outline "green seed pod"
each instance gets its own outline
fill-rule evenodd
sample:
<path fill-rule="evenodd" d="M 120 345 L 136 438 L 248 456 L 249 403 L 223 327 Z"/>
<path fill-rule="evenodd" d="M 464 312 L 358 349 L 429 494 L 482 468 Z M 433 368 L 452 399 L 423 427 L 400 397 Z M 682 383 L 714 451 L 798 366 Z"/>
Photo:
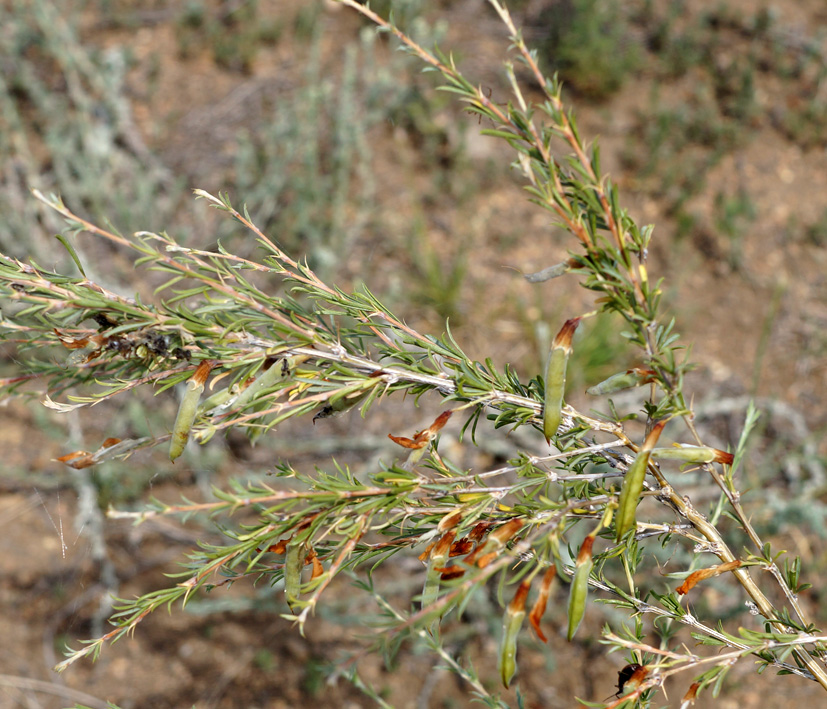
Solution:
<path fill-rule="evenodd" d="M 588 592 L 588 584 L 589 576 L 593 567 L 592 550 L 596 535 L 596 530 L 586 537 L 581 546 L 576 562 L 575 573 L 570 588 L 568 608 L 568 622 L 567 639 L 571 642 L 584 616 Z"/>
<path fill-rule="evenodd" d="M 298 600 L 301 590 L 301 574 L 304 563 L 304 554 L 305 544 L 291 541 L 287 546 L 286 550 L 284 566 L 284 574 L 285 594 L 288 605 L 292 607 L 293 603 Z"/>
<path fill-rule="evenodd" d="M 646 473 L 651 453 L 667 421 L 662 421 L 654 425 L 625 476 L 618 505 L 618 510 L 616 524 L 616 537 L 618 541 L 636 524 L 636 508 L 642 492 Z"/>
<path fill-rule="evenodd" d="M 654 372 L 653 370 L 634 368 L 614 375 L 594 386 L 587 389 L 586 393 L 593 396 L 608 394 L 649 383 L 653 380 Z"/>
<path fill-rule="evenodd" d="M 201 394 L 204 388 L 203 384 L 196 384 L 190 380 L 187 384 L 185 393 L 180 403 L 173 429 L 169 452 L 170 461 L 174 461 L 182 455 L 188 441 L 192 425 L 195 419 Z"/>
<path fill-rule="evenodd" d="M 318 419 L 322 419 L 340 415 L 352 409 L 367 397 L 370 392 L 376 385 L 376 380 L 369 379 L 350 386 L 346 389 L 338 392 L 332 395 L 325 406 L 316 413 L 313 418 L 314 424 Z"/>
<path fill-rule="evenodd" d="M 567 321 L 555 337 L 550 350 L 545 373 L 545 394 L 543 416 L 543 431 L 545 436 L 548 441 L 556 434 L 562 419 L 562 407 L 565 388 L 567 363 L 571 350 L 572 337 L 579 323 L 580 318 L 574 318 Z"/>
<path fill-rule="evenodd" d="M 212 367 L 212 363 L 205 361 L 200 364 L 191 378 L 187 383 L 186 389 L 179 406 L 172 432 L 169 451 L 169 460 L 174 461 L 182 455 L 188 441 L 191 428 L 198 412 L 198 405 L 208 375 Z"/>
<path fill-rule="evenodd" d="M 498 657 L 498 669 L 503 685 L 507 689 L 517 670 L 516 656 L 517 652 L 517 639 L 523 622 L 526 615 L 525 604 L 530 587 L 530 581 L 523 581 L 517 591 L 512 601 L 506 609 L 503 619 L 503 628 Z"/>
<path fill-rule="evenodd" d="M 703 447 L 687 445 L 683 445 L 669 448 L 656 448 L 651 453 L 653 458 L 661 460 L 676 460 L 688 463 L 715 463 L 731 464 L 733 457 L 731 453 L 708 447 Z"/>
<path fill-rule="evenodd" d="M 242 410 L 260 393 L 270 388 L 275 385 L 284 377 L 291 372 L 298 363 L 307 359 L 307 356 L 294 356 L 273 362 L 268 369 L 264 371 L 239 394 L 232 405 L 234 409 Z"/>
<path fill-rule="evenodd" d="M 230 388 L 226 388 L 218 391 L 209 396 L 199 407 L 199 414 L 209 414 L 215 412 L 215 410 L 222 406 L 229 401 L 232 396 L 232 392 Z"/>

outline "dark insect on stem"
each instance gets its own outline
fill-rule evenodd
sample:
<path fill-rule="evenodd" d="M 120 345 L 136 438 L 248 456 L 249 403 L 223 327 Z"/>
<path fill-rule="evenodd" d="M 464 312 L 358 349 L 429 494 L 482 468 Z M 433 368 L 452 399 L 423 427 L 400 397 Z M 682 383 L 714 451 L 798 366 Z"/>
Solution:
<path fill-rule="evenodd" d="M 180 347 L 175 347 L 170 353 L 175 359 L 182 360 L 191 361 L 191 354 L 186 350 Z"/>
<path fill-rule="evenodd" d="M 105 312 L 94 313 L 93 319 L 98 325 L 101 331 L 116 326 L 117 322 L 110 318 Z"/>
<path fill-rule="evenodd" d="M 104 339 L 103 346 L 108 350 L 126 358 L 137 358 L 147 360 L 153 360 L 171 357 L 177 360 L 191 361 L 191 354 L 181 346 L 171 347 L 170 336 L 148 328 L 144 328 L 135 332 L 109 336 Z M 105 314 L 99 313 L 94 316 L 102 331 L 117 324 L 109 319 Z"/>
<path fill-rule="evenodd" d="M 618 673 L 618 678 L 617 691 L 614 697 L 620 697 L 627 683 L 642 666 L 636 663 L 630 663 L 623 667 Z"/>
<path fill-rule="evenodd" d="M 334 415 L 335 411 L 332 405 L 328 405 L 323 406 L 313 417 L 312 422 L 314 426 L 317 420 L 317 419 L 321 419 L 328 418 Z"/>
<path fill-rule="evenodd" d="M 158 332 L 150 330 L 143 335 L 141 344 L 144 344 L 147 349 L 151 354 L 162 357 L 167 355 L 169 350 L 169 344 L 168 337 Z"/>

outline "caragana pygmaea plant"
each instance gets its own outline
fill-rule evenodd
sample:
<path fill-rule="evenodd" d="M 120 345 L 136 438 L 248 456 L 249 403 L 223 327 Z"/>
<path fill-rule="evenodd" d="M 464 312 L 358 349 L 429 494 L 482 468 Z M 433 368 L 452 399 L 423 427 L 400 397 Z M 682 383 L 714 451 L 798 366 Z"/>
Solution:
<path fill-rule="evenodd" d="M 180 384 L 186 389 L 170 434 L 140 439 L 107 438 L 95 452 L 74 451 L 60 460 L 81 469 L 167 441 L 172 462 L 192 439 L 202 445 L 233 428 L 264 436 L 288 419 L 367 411 L 379 398 L 430 392 L 443 402 L 431 425 L 409 436 L 388 434 L 408 454 L 403 463 L 374 470 L 366 483 L 342 467 L 305 471 L 283 463 L 277 471 L 291 487 L 258 483 L 217 491 L 214 502 L 153 503 L 142 512 L 109 512 L 139 522 L 160 515 L 253 513 L 238 527 L 223 519 L 224 545 L 205 544 L 192 551 L 177 584 L 122 602 L 112 618 L 115 629 L 69 653 L 60 670 L 134 630 L 149 613 L 217 585 L 216 573 L 233 580 L 260 579 L 285 588 L 284 616 L 303 629 L 334 578 L 344 570 L 359 577 L 386 614 L 376 645 L 391 644 L 402 634 L 422 640 L 490 706 L 506 705 L 467 665 L 452 657 L 441 641 L 440 624 L 490 581 L 498 579 L 504 608 L 498 658 L 499 679 L 506 688 L 519 679 L 518 650 L 525 619 L 541 641 L 547 640 L 542 620 L 557 578 L 569 585 L 566 636 L 572 641 L 597 598 L 625 612 L 631 625 L 607 626 L 602 641 L 629 656 L 611 706 L 649 705 L 669 676 L 685 677 L 685 704 L 709 686 L 716 688 L 733 663 L 743 659 L 827 685 L 823 641 L 798 602 L 798 562 L 780 569 L 775 551 L 757 535 L 742 507 L 734 475 L 757 415 L 749 411 L 741 440 L 733 453 L 703 444 L 683 382 L 690 365 L 670 319 L 661 312 L 662 289 L 645 265 L 653 227 L 639 227 L 620 203 L 619 191 L 601 170 L 598 146 L 587 147 L 561 100 L 561 85 L 543 74 L 503 4 L 489 0 L 510 34 L 514 57 L 544 94 L 541 102 L 528 101 L 510 60 L 504 67 L 513 94 L 507 104 L 496 101 L 461 74 L 450 56 L 424 49 L 396 26 L 354 0 L 339 0 L 378 25 L 441 77 L 443 86 L 481 118 L 483 134 L 509 143 L 533 201 L 576 239 L 565 261 L 528 277 L 535 283 L 555 277 L 576 278 L 595 295 L 595 310 L 568 318 L 552 342 L 544 373 L 524 383 L 510 366 L 471 360 L 450 334 L 430 337 L 411 328 L 366 288 L 350 293 L 325 282 L 307 265 L 284 251 L 225 196 L 195 193 L 251 231 L 262 250 L 259 259 L 181 246 L 165 234 L 142 232 L 124 238 L 78 216 L 56 196 L 33 195 L 66 218 L 70 231 L 90 233 L 135 253 L 137 264 L 169 275 L 154 304 L 123 297 L 85 278 L 56 274 L 5 256 L 0 257 L 0 291 L 14 306 L 2 323 L 2 336 L 35 355 L 23 377 L 5 383 L 11 389 L 33 379 L 49 385 L 45 405 L 60 411 L 80 409 L 151 384 L 159 392 Z M 588 415 L 563 402 L 577 324 L 600 310 L 623 320 L 629 345 L 637 350 L 637 366 L 591 386 L 590 393 L 599 398 L 625 387 L 650 387 L 640 416 L 646 431 L 638 437 L 619 414 Z M 519 452 L 501 469 L 464 471 L 439 450 L 439 431 L 461 416 L 466 445 L 488 427 L 526 427 L 555 446 L 546 456 Z M 690 613 L 682 598 L 710 577 L 728 575 L 762 622 L 735 635 Z M 371 570 L 406 552 L 418 555 L 425 567 L 424 587 L 411 608 L 394 608 L 374 585 Z M 681 492 L 680 469 L 690 464 L 706 471 L 729 515 L 710 519 Z M 683 546 L 693 560 L 673 592 L 661 594 L 656 564 L 644 552 L 647 544 Z M 717 654 L 704 655 L 668 642 L 668 634 L 652 620 L 687 626 L 698 643 L 716 647 Z M 724 540 L 724 527 L 733 523 L 749 538 L 750 549 L 737 552 Z M 750 571 L 758 569 L 780 590 L 785 603 L 773 603 Z M 36 357 L 37 349 L 49 344 L 69 350 L 63 363 Z M 256 275 L 281 278 L 281 294 L 258 285 Z M 666 426 L 680 446 L 658 445 Z M 649 633 L 662 633 L 663 643 L 646 642 Z"/>

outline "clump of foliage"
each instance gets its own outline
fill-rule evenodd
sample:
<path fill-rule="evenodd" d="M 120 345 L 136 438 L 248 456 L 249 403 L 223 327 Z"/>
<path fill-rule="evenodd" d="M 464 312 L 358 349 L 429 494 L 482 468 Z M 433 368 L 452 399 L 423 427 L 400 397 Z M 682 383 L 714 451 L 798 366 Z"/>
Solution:
<path fill-rule="evenodd" d="M 50 256 L 51 246 L 34 236 L 30 225 L 39 218 L 28 195 L 29 186 L 51 191 L 59 183 L 65 198 L 86 213 L 104 213 L 127 228 L 155 228 L 169 220 L 183 192 L 180 185 L 143 144 L 127 99 L 126 76 L 130 67 L 127 54 L 116 49 L 92 53 L 85 48 L 71 19 L 75 8 L 62 8 L 43 0 L 33 0 L 25 9 L 5 3 L 0 9 L 0 56 L 3 62 L 0 74 L 0 161 L 5 166 L 0 177 L 0 245 L 6 254 L 19 255 L 23 244 L 32 257 L 43 262 Z M 138 224 L 135 216 L 141 215 L 142 223 Z"/>
<path fill-rule="evenodd" d="M 569 86 L 585 96 L 598 100 L 605 99 L 617 91 L 641 63 L 640 48 L 635 41 L 628 12 L 621 3 L 592 0 L 556 0 L 545 5 L 534 24 L 544 58 Z"/>
<path fill-rule="evenodd" d="M 604 631 L 603 642 L 629 656 L 610 706 L 649 706 L 669 676 L 685 676 L 685 704 L 707 689 L 716 692 L 729 669 L 741 659 L 827 685 L 823 641 L 800 604 L 800 560 L 785 559 L 758 535 L 742 507 L 736 472 L 757 415 L 750 409 L 738 447 L 730 453 L 707 445 L 696 429 L 683 378 L 691 365 L 671 319 L 662 312 L 662 285 L 648 273 L 646 261 L 653 228 L 638 226 L 621 204 L 618 190 L 601 170 L 599 149 L 584 142 L 560 98 L 560 84 L 544 75 L 506 10 L 497 0 L 489 1 L 509 31 L 516 60 L 544 93 L 542 102 L 529 102 L 510 61 L 504 65 L 513 98 L 501 104 L 463 76 L 449 55 L 428 52 L 403 32 L 354 0 L 340 0 L 379 25 L 443 79 L 444 87 L 481 118 L 485 134 L 510 144 L 532 200 L 575 238 L 567 259 L 529 277 L 532 281 L 575 276 L 595 297 L 595 310 L 570 316 L 551 344 L 544 372 L 524 382 L 510 366 L 472 360 L 448 332 L 440 337 L 418 333 L 365 288 L 350 293 L 325 282 L 307 264 L 293 258 L 225 196 L 195 193 L 254 234 L 262 252 L 258 259 L 182 246 L 163 233 L 141 232 L 125 237 L 80 218 L 57 196 L 34 195 L 65 218 L 72 233 L 90 233 L 137 254 L 136 264 L 168 276 L 154 303 L 123 297 L 86 278 L 69 240 L 62 236 L 82 276 L 61 275 L 7 256 L 0 257 L 0 290 L 7 302 L 1 333 L 28 357 L 25 374 L 4 383 L 11 390 L 33 380 L 48 383 L 47 407 L 75 411 L 149 385 L 160 392 L 181 385 L 180 408 L 168 435 L 135 439 L 108 438 L 95 451 L 73 451 L 61 460 L 82 469 L 165 442 L 173 461 L 191 440 L 204 445 L 215 436 L 238 428 L 255 437 L 269 434 L 288 419 L 368 411 L 377 400 L 406 393 L 434 407 L 433 422 L 423 430 L 389 434 L 405 453 L 403 462 L 378 468 L 364 480 L 334 463 L 322 471 L 280 465 L 273 483 L 236 484 L 203 502 L 152 503 L 141 512 L 109 512 L 141 521 L 154 517 L 208 512 L 219 519 L 225 542 L 194 548 L 173 585 L 121 602 L 112 618 L 114 629 L 70 652 L 59 668 L 100 653 L 105 644 L 134 631 L 150 612 L 230 582 L 252 580 L 284 588 L 285 617 L 304 628 L 338 573 L 355 574 L 383 611 L 376 646 L 392 650 L 405 636 L 423 641 L 490 706 L 506 705 L 471 668 L 447 651 L 439 630 L 444 617 L 462 612 L 474 593 L 496 580 L 504 608 L 498 658 L 499 679 L 506 688 L 518 677 L 517 650 L 526 620 L 540 641 L 547 640 L 546 606 L 556 583 L 570 584 L 565 635 L 573 640 L 594 599 L 610 604 L 629 619 Z M 620 320 L 637 365 L 589 388 L 606 411 L 590 415 L 565 404 L 565 384 L 579 324 L 600 311 Z M 544 457 L 521 452 L 498 469 L 466 471 L 439 448 L 440 430 L 460 418 L 466 445 L 495 428 L 524 428 L 555 445 Z M 713 618 L 697 618 L 684 601 L 718 575 L 731 581 L 756 614 L 756 625 L 733 636 Z M 425 582 L 412 607 L 395 607 L 374 583 L 375 569 L 404 553 L 416 554 L 425 566 Z M 683 493 L 680 471 L 700 469 L 719 493 L 711 509 L 701 510 Z M 688 561 L 685 569 L 668 577 L 675 589 L 660 594 L 662 579 L 645 550 L 666 545 Z M 638 386 L 649 392 L 637 417 L 619 412 L 606 397 L 621 389 Z M 678 626 L 686 626 L 698 644 L 716 649 L 708 655 L 673 641 Z M 41 355 L 47 345 L 66 350 L 62 363 Z M 738 552 L 728 540 L 736 529 L 748 546 Z M 266 285 L 273 277 L 282 280 L 281 293 Z"/>

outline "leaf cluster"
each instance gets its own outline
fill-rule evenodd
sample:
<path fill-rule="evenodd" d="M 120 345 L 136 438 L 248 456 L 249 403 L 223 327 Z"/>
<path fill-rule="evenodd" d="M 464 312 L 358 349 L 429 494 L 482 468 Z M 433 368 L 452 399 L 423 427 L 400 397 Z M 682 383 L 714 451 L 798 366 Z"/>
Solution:
<path fill-rule="evenodd" d="M 430 426 L 409 436 L 390 435 L 408 457 L 359 474 L 339 465 L 307 471 L 283 464 L 271 484 L 255 483 L 214 490 L 214 501 L 153 504 L 143 511 L 109 513 L 139 521 L 158 515 L 211 515 L 223 543 L 203 542 L 189 557 L 175 585 L 121 603 L 113 619 L 116 629 L 71 653 L 60 669 L 132 631 L 150 613 L 204 591 L 247 580 L 284 588 L 287 618 L 303 628 L 338 574 L 355 575 L 384 611 L 380 645 L 391 655 L 402 637 L 420 638 L 493 707 L 501 701 L 446 651 L 439 629 L 447 615 L 462 613 L 475 591 L 492 582 L 504 610 L 499 662 L 501 680 L 507 687 L 517 672 L 517 644 L 525 618 L 542 641 L 545 608 L 557 579 L 569 582 L 568 637 L 573 638 L 595 595 L 634 618 L 635 630 L 603 635 L 613 648 L 628 650 L 641 670 L 619 701 L 646 703 L 671 673 L 699 670 L 693 692 L 720 682 L 730 664 L 672 644 L 675 627 L 685 625 L 701 641 L 727 647 L 731 661 L 754 655 L 764 664 L 827 684 L 820 662 L 824 645 L 796 598 L 802 585 L 799 560 L 786 561 L 783 569 L 743 512 L 733 477 L 756 417 L 751 412 L 735 455 L 703 445 L 684 392 L 685 352 L 662 305 L 661 284 L 650 279 L 646 262 L 652 227 L 640 228 L 621 205 L 618 190 L 601 171 L 599 149 L 582 142 L 573 115 L 563 107 L 558 80 L 545 78 L 503 5 L 490 2 L 510 32 L 516 58 L 545 94 L 537 106 L 526 101 L 512 62 L 505 65 L 514 99 L 497 104 L 461 74 L 449 54 L 427 52 L 399 29 L 356 1 L 341 0 L 389 32 L 443 79 L 444 87 L 490 124 L 484 132 L 511 145 L 531 198 L 575 236 L 576 247 L 553 275 L 572 274 L 595 295 L 595 311 L 570 319 L 555 339 L 546 374 L 524 382 L 511 367 L 471 360 L 451 334 L 422 335 L 366 288 L 351 293 L 323 281 L 307 263 L 294 259 L 221 194 L 195 193 L 255 235 L 261 256 L 244 258 L 220 246 L 211 251 L 182 247 L 165 233 L 139 232 L 129 238 L 101 228 L 73 213 L 58 197 L 33 194 L 66 219 L 70 232 L 61 238 L 82 274 L 73 277 L 0 255 L 0 291 L 5 303 L 0 335 L 27 357 L 23 375 L 4 382 L 11 393 L 42 381 L 44 403 L 60 411 L 82 409 L 142 387 L 186 389 L 171 435 L 136 441 L 106 440 L 96 453 L 74 452 L 62 460 L 83 468 L 172 438 L 171 459 L 190 438 L 204 445 L 218 434 L 239 428 L 255 439 L 299 415 L 318 418 L 358 411 L 364 416 L 377 400 L 402 394 L 437 402 L 442 411 Z M 576 322 L 602 310 L 622 319 L 641 365 L 612 381 L 650 387 L 638 417 L 647 430 L 639 443 L 611 403 L 606 414 L 588 415 L 547 394 L 562 391 Z M 682 596 L 697 582 L 673 589 L 656 575 L 643 546 L 653 540 L 684 549 L 693 561 L 682 578 L 726 575 L 762 617 L 763 628 L 731 634 L 713 620 L 697 619 Z M 135 253 L 136 264 L 163 278 L 149 301 L 117 294 L 87 279 L 71 243 L 89 233 Z M 452 417 L 462 419 L 460 434 L 468 444 L 498 427 L 529 427 L 538 442 L 547 436 L 556 448 L 544 456 L 520 450 L 501 468 L 468 471 L 440 448 L 440 432 Z M 408 608 L 396 608 L 372 585 L 378 569 L 399 553 L 417 554 L 425 567 L 423 590 Z M 681 491 L 675 462 L 700 466 L 721 494 L 712 522 Z M 656 442 L 668 421 L 680 422 L 691 443 L 665 454 Z M 749 573 L 749 566 L 768 570 L 785 602 L 774 605 Z M 724 537 L 722 524 L 734 523 L 748 538 L 751 551 L 736 556 Z M 722 563 L 703 569 L 704 554 L 713 554 Z M 662 636 L 661 645 L 646 644 L 647 631 Z M 594 388 L 602 396 L 615 386 L 605 382 Z"/>

